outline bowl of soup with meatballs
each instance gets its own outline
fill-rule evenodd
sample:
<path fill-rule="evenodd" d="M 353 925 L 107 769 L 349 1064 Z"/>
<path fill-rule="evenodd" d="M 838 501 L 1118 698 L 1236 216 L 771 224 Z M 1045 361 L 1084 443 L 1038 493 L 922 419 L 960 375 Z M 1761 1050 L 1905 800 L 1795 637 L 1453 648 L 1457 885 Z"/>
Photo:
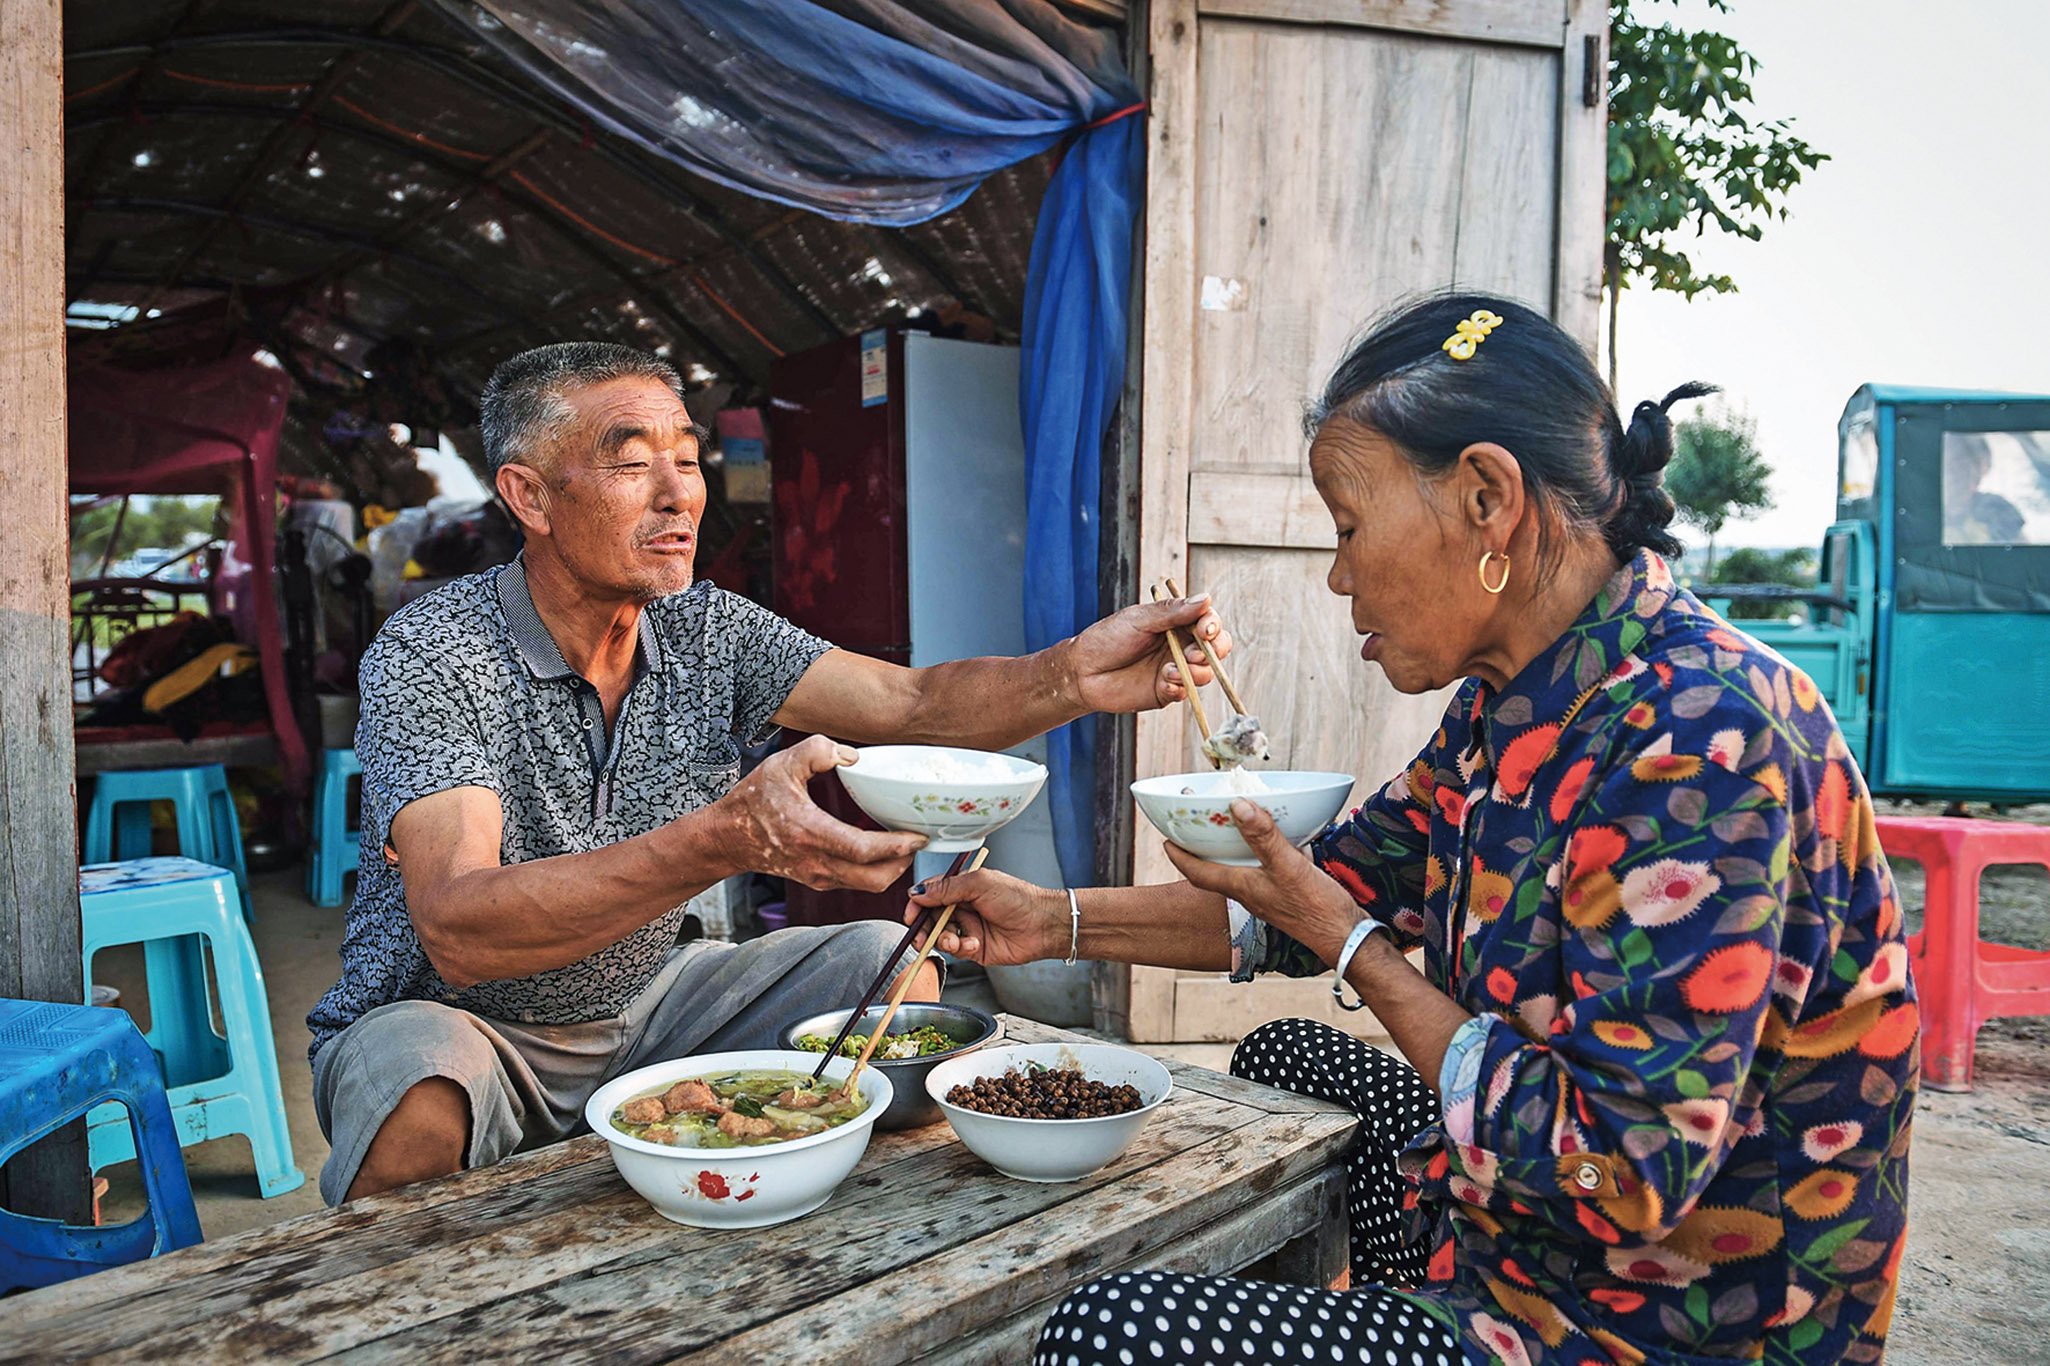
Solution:
<path fill-rule="evenodd" d="M 816 1081 L 819 1054 L 784 1050 L 745 1050 L 683 1058 L 644 1067 L 607 1082 L 588 1099 L 584 1116 L 593 1131 L 606 1139 L 619 1174 L 663 1216 L 679 1223 L 704 1227 L 758 1227 L 800 1218 L 823 1205 L 862 1157 L 876 1122 L 894 1097 L 888 1077 L 875 1068 L 864 1069 L 850 1090 L 846 1082 L 854 1060 L 835 1057 Z"/>

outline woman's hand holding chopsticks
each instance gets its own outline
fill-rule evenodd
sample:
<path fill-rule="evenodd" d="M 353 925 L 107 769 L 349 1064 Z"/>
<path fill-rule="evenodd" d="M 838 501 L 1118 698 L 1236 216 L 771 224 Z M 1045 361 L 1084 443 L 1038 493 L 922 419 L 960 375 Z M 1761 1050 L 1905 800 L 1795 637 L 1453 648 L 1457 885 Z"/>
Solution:
<path fill-rule="evenodd" d="M 873 1029 L 853 1068 L 840 1086 L 843 1091 L 851 1087 L 887 1034 L 888 1028 L 907 995 L 920 967 L 935 950 L 947 928 L 955 908 L 949 904 L 941 908 L 931 930 L 920 946 L 917 956 L 904 974 L 883 1015 Z M 985 844 L 975 851 L 966 871 L 971 874 L 980 870 L 988 855 L 988 848 Z M 922 911 L 913 921 L 914 934 L 924 917 Z"/>
<path fill-rule="evenodd" d="M 1064 958 L 1068 950 L 1071 924 L 1066 893 L 1043 888 L 991 869 L 933 878 L 913 888 L 905 919 L 911 920 L 930 909 L 953 904 L 955 911 L 937 946 L 946 953 L 992 965 L 1014 965 L 1046 958 Z"/>

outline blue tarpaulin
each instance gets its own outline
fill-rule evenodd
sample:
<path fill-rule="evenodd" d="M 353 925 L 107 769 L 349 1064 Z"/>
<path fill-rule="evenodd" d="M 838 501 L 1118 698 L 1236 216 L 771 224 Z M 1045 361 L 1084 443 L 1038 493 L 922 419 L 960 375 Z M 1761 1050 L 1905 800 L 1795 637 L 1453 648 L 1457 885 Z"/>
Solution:
<path fill-rule="evenodd" d="M 846 220 L 904 226 L 956 208 L 988 174 L 1065 142 L 1068 148 L 1043 200 L 1031 253 L 1023 329 L 1021 403 L 1028 469 L 1025 623 L 1028 648 L 1038 649 L 1074 633 L 1098 617 L 1099 452 L 1123 382 L 1133 227 L 1142 173 L 1141 119 L 1125 116 L 1139 101 L 1111 34 L 1071 22 L 1043 0 L 618 0 L 599 6 L 569 0 L 444 0 L 444 8 L 593 119 L 692 171 L 747 193 Z M 1049 736 L 1050 798 L 1061 868 L 1071 886 L 1093 881 L 1095 720 L 1088 717 Z"/>

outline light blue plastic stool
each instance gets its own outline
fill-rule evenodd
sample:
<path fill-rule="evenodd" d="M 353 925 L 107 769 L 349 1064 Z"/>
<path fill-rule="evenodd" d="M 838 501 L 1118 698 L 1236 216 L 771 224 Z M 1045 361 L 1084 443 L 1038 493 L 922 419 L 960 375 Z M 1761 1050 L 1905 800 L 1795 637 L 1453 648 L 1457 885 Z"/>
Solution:
<path fill-rule="evenodd" d="M 144 1038 L 162 1061 L 168 1099 L 181 1146 L 236 1132 L 249 1136 L 261 1192 L 267 1198 L 297 1189 L 305 1179 L 293 1162 L 262 972 L 246 922 L 233 910 L 233 879 L 227 870 L 176 856 L 88 866 L 80 870 L 83 960 L 89 990 L 92 956 L 101 949 L 134 942 L 144 944 L 151 1026 Z M 118 1106 L 98 1106 L 88 1117 L 89 1163 L 94 1170 L 136 1156 L 132 1136 Z M 200 939 L 209 945 L 226 1037 L 214 1031 Z"/>
<path fill-rule="evenodd" d="M 312 847 L 307 876 L 307 895 L 317 905 L 326 907 L 342 904 L 345 874 L 358 868 L 360 834 L 348 796 L 350 778 L 362 772 L 354 749 L 330 748 L 322 752 L 314 803 Z"/>
<path fill-rule="evenodd" d="M 179 851 L 184 857 L 233 871 L 243 916 L 254 923 L 239 822 L 222 765 L 210 764 L 180 768 L 105 772 L 98 775 L 87 817 L 81 862 L 88 864 L 147 858 L 151 853 L 150 802 L 170 801 L 175 809 Z"/>
<path fill-rule="evenodd" d="M 132 1126 L 131 1149 L 139 1143 L 147 1159 L 140 1165 L 149 1212 L 126 1224 L 101 1227 L 71 1225 L 0 1210 L 0 1291 L 47 1285 L 201 1242 L 201 1232 L 158 1064 L 125 1011 L 0 998 L 0 1163 L 93 1108 L 125 1110 L 124 1124 Z"/>

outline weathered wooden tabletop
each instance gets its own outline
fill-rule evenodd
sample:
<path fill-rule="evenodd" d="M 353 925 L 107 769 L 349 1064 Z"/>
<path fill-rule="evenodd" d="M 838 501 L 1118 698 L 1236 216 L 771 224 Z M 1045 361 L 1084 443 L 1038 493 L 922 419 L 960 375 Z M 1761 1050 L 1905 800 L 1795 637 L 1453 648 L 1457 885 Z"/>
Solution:
<path fill-rule="evenodd" d="M 1270 1279 L 1328 1283 L 1344 1263 L 1343 1172 L 1338 1162 L 1356 1121 L 1340 1108 L 1173 1063 L 1174 1092 L 1118 1162 L 1077 1184 L 1034 1184 L 1002 1178 L 959 1144 L 948 1124 L 875 1137 L 857 1170 L 818 1213 L 778 1228 L 712 1231 L 683 1228 L 656 1215 L 616 1174 L 603 1141 L 591 1135 L 503 1162 L 0 1302 L 0 1361 L 310 1361 L 743 1362 L 1022 1362 L 1053 1303 L 1085 1279 L 1133 1267 L 1212 1273 L 1252 1270 Z M 1005 1031 L 1013 1042 L 1079 1038 L 1008 1016 Z"/>

